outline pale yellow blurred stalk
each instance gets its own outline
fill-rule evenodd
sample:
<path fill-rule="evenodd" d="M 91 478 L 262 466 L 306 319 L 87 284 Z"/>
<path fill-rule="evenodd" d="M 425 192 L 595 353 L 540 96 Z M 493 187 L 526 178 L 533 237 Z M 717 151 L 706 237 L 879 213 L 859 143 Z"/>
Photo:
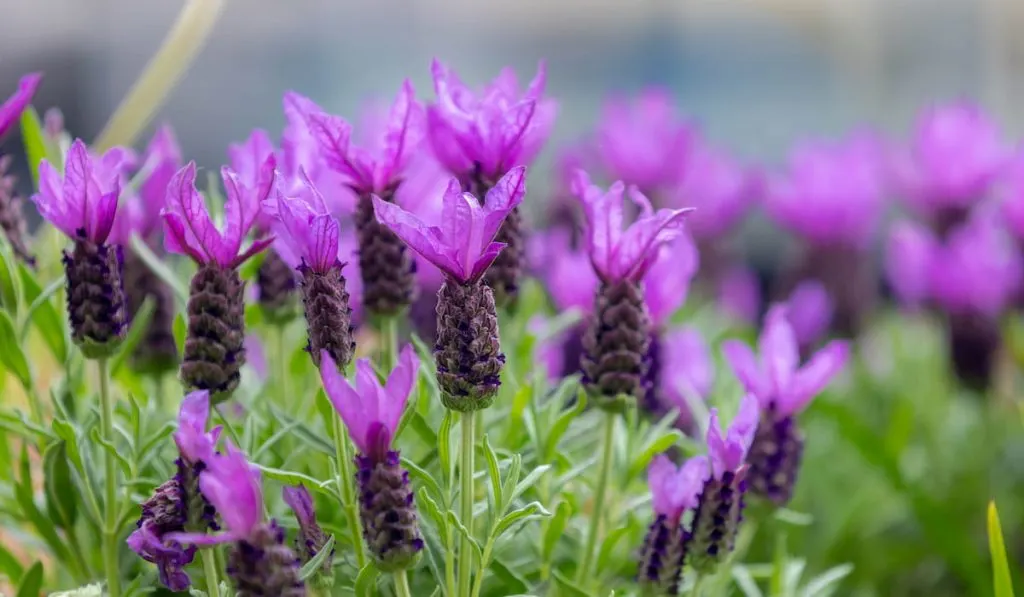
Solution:
<path fill-rule="evenodd" d="M 101 152 L 118 145 L 130 146 L 153 117 L 174 87 L 190 66 L 209 37 L 218 18 L 227 0 L 187 0 L 173 27 L 139 78 L 108 121 L 94 144 L 94 150 Z"/>

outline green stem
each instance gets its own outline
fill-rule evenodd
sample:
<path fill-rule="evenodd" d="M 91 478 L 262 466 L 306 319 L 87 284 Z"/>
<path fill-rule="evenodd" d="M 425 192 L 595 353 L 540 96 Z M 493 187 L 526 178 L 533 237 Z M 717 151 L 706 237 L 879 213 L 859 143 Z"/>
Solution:
<path fill-rule="evenodd" d="M 103 558 L 107 581 L 107 587 L 110 597 L 120 597 L 121 590 L 118 561 L 117 520 L 117 489 L 116 466 L 114 455 L 108 450 L 103 450 L 105 475 L 104 523 L 103 528 Z M 108 360 L 102 357 L 97 362 L 100 387 L 100 414 L 101 432 L 105 440 L 113 446 L 115 441 L 113 429 L 113 407 L 110 393 Z"/>
<path fill-rule="evenodd" d="M 445 564 L 446 597 L 455 597 L 456 595 L 455 557 L 454 532 L 449 532 L 446 545 Z"/>
<path fill-rule="evenodd" d="M 697 578 L 692 588 L 690 593 L 690 597 L 700 597 L 703 591 L 704 582 L 706 578 L 703 574 L 697 577 Z"/>
<path fill-rule="evenodd" d="M 470 591 L 473 556 L 472 545 L 469 538 L 473 533 L 474 483 L 473 484 L 474 464 L 475 434 L 474 430 L 475 412 L 466 412 L 461 414 L 461 453 L 460 480 L 461 484 L 460 499 L 460 515 L 461 521 L 468 531 L 469 535 L 462 537 L 459 553 L 459 587 L 458 596 L 468 596 Z"/>
<path fill-rule="evenodd" d="M 208 597 L 220 597 L 219 586 L 220 586 L 219 571 L 216 561 L 216 557 L 215 548 L 207 548 L 201 550 L 203 568 L 206 579 Z"/>
<path fill-rule="evenodd" d="M 396 570 L 393 574 L 396 597 L 411 597 L 411 594 L 407 578 L 407 574 L 405 570 Z"/>
<path fill-rule="evenodd" d="M 26 389 L 27 398 L 30 408 L 30 412 L 33 422 L 41 426 L 45 426 L 43 415 L 43 410 L 39 396 L 34 386 Z"/>
<path fill-rule="evenodd" d="M 219 405 L 214 405 L 214 410 L 220 419 L 232 442 L 240 449 L 245 449 L 237 432 L 222 411 Z"/>
<path fill-rule="evenodd" d="M 337 480 L 337 486 L 351 535 L 352 546 L 355 551 L 358 568 L 360 572 L 366 564 L 366 558 L 360 526 L 356 501 L 356 493 L 354 485 L 354 475 L 351 469 L 351 462 L 352 458 L 349 448 L 349 436 L 339 416 L 332 417 L 336 457 L 339 474 Z"/>
<path fill-rule="evenodd" d="M 580 558 L 580 566 L 578 570 L 576 579 L 577 583 L 582 583 L 587 579 L 595 550 L 601 519 L 604 512 L 604 504 L 609 482 L 612 465 L 613 448 L 615 425 L 617 415 L 610 411 L 605 413 L 605 422 L 601 465 L 591 516 L 583 553 Z"/>
<path fill-rule="evenodd" d="M 87 579 L 92 578 L 92 571 L 83 554 L 82 548 L 77 536 L 74 526 L 65 529 L 68 541 L 69 549 L 76 563 L 76 567 L 80 570 L 80 574 L 75 574 L 76 578 Z"/>
<path fill-rule="evenodd" d="M 380 364 L 384 375 L 388 375 L 393 370 L 397 363 L 398 353 L 398 318 L 393 316 L 384 316 L 381 322 L 381 345 Z"/>

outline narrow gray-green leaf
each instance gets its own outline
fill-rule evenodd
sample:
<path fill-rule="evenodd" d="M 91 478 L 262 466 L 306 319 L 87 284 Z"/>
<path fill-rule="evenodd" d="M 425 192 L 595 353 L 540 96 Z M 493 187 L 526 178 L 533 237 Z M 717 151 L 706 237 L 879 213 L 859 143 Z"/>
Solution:
<path fill-rule="evenodd" d="M 314 575 L 321 567 L 326 559 L 332 555 L 333 548 L 335 541 L 334 535 L 331 535 L 323 545 L 315 556 L 303 565 L 299 572 L 300 580 L 305 581 Z"/>

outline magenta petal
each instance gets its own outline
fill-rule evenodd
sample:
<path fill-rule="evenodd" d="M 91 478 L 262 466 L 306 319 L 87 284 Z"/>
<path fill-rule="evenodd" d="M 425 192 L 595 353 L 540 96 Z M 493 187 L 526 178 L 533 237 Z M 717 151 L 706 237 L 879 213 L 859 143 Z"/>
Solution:
<path fill-rule="evenodd" d="M 770 308 L 765 318 L 765 323 L 759 341 L 759 353 L 766 373 L 775 393 L 780 394 L 788 388 L 799 364 L 799 349 L 793 329 L 788 320 L 788 311 L 784 305 L 775 305 Z"/>
<path fill-rule="evenodd" d="M 376 195 L 373 199 L 374 208 L 378 220 L 389 228 L 407 244 L 411 249 L 415 251 L 451 277 L 461 280 L 465 280 L 465 275 L 459 263 L 455 260 L 453 252 L 441 242 L 438 229 L 427 226 L 424 222 L 395 204 L 383 201 Z"/>
<path fill-rule="evenodd" d="M 40 162 L 39 169 L 39 192 L 33 195 L 32 199 L 43 218 L 55 226 L 70 238 L 76 238 L 78 230 L 82 225 L 80 212 L 71 212 L 63 196 L 62 182 L 60 174 L 45 159 Z"/>
<path fill-rule="evenodd" d="M 780 396 L 780 407 L 783 415 L 793 414 L 801 410 L 828 385 L 831 380 L 845 365 L 849 356 L 849 344 L 844 341 L 833 341 L 818 352 L 797 373 L 789 390 Z"/>
<path fill-rule="evenodd" d="M 195 188 L 196 167 L 194 162 L 190 162 L 176 174 L 168 187 L 166 205 L 161 213 L 168 225 L 168 234 L 164 243 L 170 252 L 188 254 L 201 264 L 215 259 L 219 253 L 222 242 L 219 232 L 215 228 L 203 202 L 203 198 Z"/>
<path fill-rule="evenodd" d="M 833 303 L 825 287 L 818 280 L 806 280 L 797 285 L 789 297 L 787 303 L 789 318 L 799 345 L 806 346 L 814 344 L 827 332 L 833 316 Z"/>
<path fill-rule="evenodd" d="M 392 435 L 396 431 L 410 394 L 413 389 L 417 379 L 420 362 L 412 345 L 408 343 L 400 353 L 397 365 L 388 377 L 385 388 L 386 394 L 386 400 L 381 409 L 381 421 Z"/>
<path fill-rule="evenodd" d="M 506 246 L 504 243 L 492 242 L 486 248 L 480 256 L 476 259 L 468 276 L 463 282 L 471 282 L 481 279 L 486 272 L 496 259 L 500 253 Z"/>
<path fill-rule="evenodd" d="M 369 422 L 360 396 L 357 392 L 338 370 L 336 364 L 327 351 L 323 350 L 321 354 L 320 374 L 325 393 L 336 411 L 345 423 L 356 446 L 364 453 L 370 448 L 365 441 Z"/>
<path fill-rule="evenodd" d="M 710 414 L 706 438 L 706 442 L 708 447 L 708 455 L 711 465 L 712 473 L 716 479 L 721 479 L 725 472 L 733 470 L 733 464 L 734 456 L 733 451 L 722 436 L 720 428 L 720 424 L 717 409 L 712 408 Z"/>
<path fill-rule="evenodd" d="M 424 133 L 425 116 L 423 106 L 415 99 L 415 91 L 411 82 L 406 78 L 391 111 L 384 137 L 384 148 L 380 163 L 378 164 L 374 190 L 381 193 L 392 179 L 406 164 L 414 150 L 418 148 Z"/>
<path fill-rule="evenodd" d="M 183 458 L 190 463 L 206 462 L 213 457 L 217 438 L 212 434 L 206 432 L 206 427 L 209 414 L 209 391 L 202 390 L 189 393 L 182 402 L 179 412 L 178 429 L 174 434 L 174 440 Z"/>
<path fill-rule="evenodd" d="M 609 273 L 615 279 L 641 279 L 653 260 L 655 246 L 661 243 L 669 242 L 680 234 L 682 218 L 693 209 L 666 210 L 660 210 L 655 214 L 639 220 L 629 227 L 620 239 Z"/>
<path fill-rule="evenodd" d="M 672 244 L 661 247 L 653 264 L 644 277 L 644 296 L 653 323 L 657 326 L 664 324 L 686 301 L 690 284 L 698 268 L 698 257 L 697 248 L 691 237 L 684 232 Z"/>
<path fill-rule="evenodd" d="M 756 395 L 762 400 L 768 400 L 772 398 L 769 380 L 758 364 L 757 359 L 750 347 L 738 340 L 726 340 L 722 345 L 722 353 L 735 374 L 747 391 Z"/>
<path fill-rule="evenodd" d="M 244 454 L 228 441 L 225 448 L 225 453 L 217 456 L 206 462 L 208 468 L 200 476 L 199 485 L 203 494 L 217 510 L 229 532 L 237 537 L 248 537 L 256 526 L 261 522 L 263 515 L 263 502 L 259 472 L 246 459 Z"/>
<path fill-rule="evenodd" d="M 179 532 L 166 533 L 163 537 L 163 541 L 174 541 L 186 545 L 193 545 L 201 547 L 213 546 L 237 541 L 244 538 L 232 532 L 228 532 L 214 535 L 210 535 L 201 533 Z"/>
<path fill-rule="evenodd" d="M 931 283 L 930 274 L 934 257 L 938 252 L 938 244 L 930 232 L 918 225 L 908 222 L 898 222 L 893 228 L 890 235 L 885 266 L 887 277 L 897 296 L 905 305 L 913 307 L 917 306 L 929 298 L 931 293 Z"/>
<path fill-rule="evenodd" d="M 317 143 L 322 157 L 330 168 L 348 177 L 359 186 L 372 181 L 363 180 L 359 171 L 351 163 L 349 157 L 351 138 L 351 125 L 341 117 L 323 113 L 315 113 L 308 115 L 307 122 L 309 129 Z"/>
<path fill-rule="evenodd" d="M 21 114 L 30 103 L 42 79 L 42 73 L 33 73 L 23 76 L 19 81 L 17 91 L 0 105 L 0 139 L 19 121 Z"/>
<path fill-rule="evenodd" d="M 710 396 L 715 378 L 715 364 L 708 346 L 699 332 L 691 327 L 670 331 L 662 340 L 665 362 L 679 364 L 663 369 L 662 388 L 673 407 L 678 408 L 684 420 L 689 420 L 690 408 L 685 391 L 693 392 L 698 398 L 706 399 Z"/>
<path fill-rule="evenodd" d="M 340 227 L 337 220 L 328 214 L 321 214 L 314 217 L 310 226 L 310 231 L 312 244 L 310 252 L 311 263 L 316 272 L 327 272 L 338 260 L 338 254 L 340 238 Z"/>
<path fill-rule="evenodd" d="M 286 486 L 282 488 L 282 496 L 284 501 L 294 512 L 300 526 L 308 526 L 316 522 L 314 506 L 312 497 L 307 489 L 302 485 Z"/>
<path fill-rule="evenodd" d="M 687 509 L 691 509 L 697 506 L 698 498 L 708 474 L 707 460 L 704 456 L 689 459 L 678 469 L 665 455 L 658 455 L 653 459 L 648 471 L 648 484 L 651 492 L 653 509 L 655 513 L 664 515 L 676 522 Z"/>
<path fill-rule="evenodd" d="M 499 180 L 495 186 L 487 192 L 484 207 L 487 212 L 485 216 L 482 237 L 486 243 L 494 239 L 508 213 L 520 204 L 526 194 L 525 167 L 519 166 L 511 170 Z"/>
<path fill-rule="evenodd" d="M 249 259 L 272 245 L 275 239 L 274 235 L 269 235 L 264 237 L 254 240 L 250 246 L 243 251 L 228 264 L 228 267 L 235 268 Z"/>

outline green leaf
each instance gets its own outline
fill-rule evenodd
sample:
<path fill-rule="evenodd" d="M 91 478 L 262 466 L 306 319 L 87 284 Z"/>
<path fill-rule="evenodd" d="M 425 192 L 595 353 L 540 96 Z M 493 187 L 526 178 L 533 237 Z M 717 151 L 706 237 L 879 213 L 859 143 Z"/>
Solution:
<path fill-rule="evenodd" d="M 176 273 L 171 270 L 164 261 L 157 256 L 143 239 L 133 234 L 129 244 L 131 249 L 144 263 L 150 270 L 155 275 L 169 286 L 181 304 L 186 304 L 188 299 L 188 289 Z"/>
<path fill-rule="evenodd" d="M 22 138 L 34 185 L 37 189 L 39 184 L 38 170 L 40 162 L 49 156 L 48 146 L 41 121 L 34 107 L 29 106 L 20 114 L 20 125 Z M 58 171 L 62 171 L 62 164 L 60 162 L 52 164 Z"/>
<path fill-rule="evenodd" d="M 615 549 L 620 540 L 628 534 L 630 530 L 628 526 L 624 526 L 616 529 L 607 534 L 601 544 L 598 554 L 596 570 L 606 570 L 613 566 L 613 557 Z"/>
<path fill-rule="evenodd" d="M 511 496 L 507 498 L 509 503 L 521 496 L 527 489 L 534 487 L 542 475 L 546 474 L 553 466 L 545 464 L 537 467 L 518 483 L 514 491 Z"/>
<path fill-rule="evenodd" d="M 497 456 L 489 443 L 487 434 L 483 435 L 483 446 L 485 457 L 487 463 L 488 475 L 491 483 L 492 497 L 494 501 L 494 515 L 497 515 L 499 511 L 503 512 L 506 506 L 503 497 L 499 466 Z"/>
<path fill-rule="evenodd" d="M 84 475 L 84 468 L 78 444 L 78 437 L 75 427 L 67 421 L 62 419 L 54 419 L 51 424 L 53 431 L 64 442 L 67 455 L 71 462 L 79 473 Z"/>
<path fill-rule="evenodd" d="M 565 500 L 560 500 L 555 508 L 555 512 L 545 531 L 542 544 L 542 555 L 544 561 L 551 561 L 555 548 L 562 537 L 568 522 L 573 512 L 571 505 Z"/>
<path fill-rule="evenodd" d="M 41 562 L 36 561 L 24 576 L 18 588 L 17 597 L 38 597 L 42 589 L 43 577 L 43 567 Z"/>
<path fill-rule="evenodd" d="M 843 564 L 834 567 L 811 579 L 807 584 L 801 594 L 804 597 L 829 597 L 834 594 L 839 582 L 853 572 L 854 568 L 853 564 Z M 1001 597 L 997 592 L 995 597 Z"/>
<path fill-rule="evenodd" d="M 151 322 L 156 306 L 153 297 L 147 295 L 139 309 L 133 317 L 129 328 L 121 345 L 111 360 L 110 367 L 111 376 L 117 374 L 126 360 L 132 355 L 143 338 Z"/>
<path fill-rule="evenodd" d="M 333 548 L 335 541 L 335 536 L 331 534 L 316 555 L 302 566 L 299 573 L 300 580 L 305 581 L 312 577 L 321 567 L 326 559 L 332 556 Z"/>
<path fill-rule="evenodd" d="M 156 432 L 148 435 L 147 441 L 138 449 L 137 456 L 140 460 L 147 455 L 168 437 L 178 428 L 175 422 L 168 421 Z"/>
<path fill-rule="evenodd" d="M 568 429 L 571 423 L 585 410 L 587 401 L 586 397 L 586 393 L 581 388 L 577 393 L 576 401 L 572 408 L 563 412 L 552 425 L 545 441 L 544 450 L 544 458 L 545 462 L 551 462 L 555 452 L 562 437 Z M 575 383 L 575 379 L 571 378 L 564 381 L 559 390 L 570 382 Z"/>
<path fill-rule="evenodd" d="M 18 584 L 22 578 L 24 573 L 24 569 L 21 563 L 9 552 L 5 546 L 0 545 L 0 574 L 6 575 L 12 584 Z"/>
<path fill-rule="evenodd" d="M 44 490 L 47 509 L 51 519 L 60 527 L 66 529 L 73 528 L 78 514 L 76 497 L 78 493 L 73 481 L 70 468 L 68 464 L 68 452 L 64 441 L 59 441 L 48 444 L 43 454 Z"/>
<path fill-rule="evenodd" d="M 453 462 L 451 458 L 451 431 L 455 421 L 455 416 L 451 411 L 446 409 L 444 417 L 438 431 L 438 455 L 445 482 L 445 487 L 450 487 L 454 478 Z"/>
<path fill-rule="evenodd" d="M 449 530 L 445 516 L 438 505 L 430 496 L 424 487 L 417 494 L 418 504 L 421 508 L 433 522 L 442 543 L 447 544 L 449 536 Z"/>
<path fill-rule="evenodd" d="M 121 453 L 116 445 L 106 439 L 102 436 L 98 427 L 92 427 L 89 432 L 90 439 L 95 443 L 99 444 L 109 453 L 114 456 L 120 466 L 123 474 L 129 479 L 132 475 L 131 465 L 125 455 Z"/>
<path fill-rule="evenodd" d="M 521 594 L 529 589 L 529 585 L 527 580 L 504 563 L 499 558 L 493 558 L 489 565 L 488 569 L 502 584 L 502 588 L 504 592 L 517 592 Z"/>
<path fill-rule="evenodd" d="M 65 281 L 63 276 L 53 281 L 44 290 L 40 287 L 33 272 L 23 264 L 19 264 L 20 273 L 25 295 L 25 300 L 30 302 L 24 317 L 26 327 L 22 331 L 22 337 L 26 335 L 28 322 L 33 323 L 57 361 L 65 364 L 68 354 L 68 344 L 64 320 L 50 299 L 63 287 Z"/>
<path fill-rule="evenodd" d="M 654 439 L 648 441 L 641 452 L 633 461 L 630 466 L 628 474 L 630 479 L 634 478 L 647 468 L 654 456 L 663 452 L 678 442 L 684 435 L 678 430 L 672 429 L 659 436 Z"/>
<path fill-rule="evenodd" d="M 58 534 L 52 522 L 38 510 L 34 500 L 30 461 L 28 455 L 27 447 L 23 445 L 20 460 L 20 480 L 15 486 L 15 497 L 23 514 L 32 524 L 39 535 L 47 545 L 56 558 L 65 563 L 69 562 L 69 555 L 65 542 Z"/>
<path fill-rule="evenodd" d="M 376 581 L 379 575 L 379 571 L 372 561 L 361 569 L 355 581 L 355 595 L 358 597 L 372 597 L 374 589 L 376 585 Z"/>
<path fill-rule="evenodd" d="M 794 526 L 810 526 L 814 521 L 813 515 L 799 512 L 785 508 L 779 508 L 774 512 L 774 517 L 778 520 Z"/>
<path fill-rule="evenodd" d="M 184 346 L 187 333 L 187 325 L 183 313 L 179 312 L 175 317 L 172 330 L 175 341 L 178 354 L 184 354 Z"/>
<path fill-rule="evenodd" d="M 447 513 L 447 523 L 452 527 L 464 538 L 468 540 L 472 546 L 477 559 L 477 561 L 482 561 L 482 550 L 480 544 L 472 535 L 468 529 L 459 519 L 455 513 L 450 509 Z M 460 559 L 463 557 L 460 553 Z"/>
<path fill-rule="evenodd" d="M 0 234 L 0 306 L 12 316 L 17 316 L 22 295 L 22 291 L 18 271 L 18 262 L 11 251 L 6 236 Z"/>
<path fill-rule="evenodd" d="M 540 518 L 550 517 L 551 513 L 544 508 L 540 503 L 535 501 L 530 503 L 523 507 L 508 513 L 499 521 L 494 530 L 493 537 L 498 538 L 514 525 L 518 523 Z"/>
<path fill-rule="evenodd" d="M 557 570 L 552 570 L 552 575 L 562 594 L 568 597 L 593 597 L 591 594 L 569 579 Z"/>
<path fill-rule="evenodd" d="M 744 595 L 744 597 L 763 597 L 763 593 L 757 585 L 749 570 L 745 567 L 741 566 L 737 566 L 731 570 L 733 579 Z"/>
<path fill-rule="evenodd" d="M 31 389 L 33 384 L 29 364 L 17 338 L 13 321 L 6 311 L 0 311 L 0 360 L 6 369 L 16 376 L 26 389 Z"/>
<path fill-rule="evenodd" d="M 330 496 L 334 495 L 331 491 L 321 486 L 322 482 L 308 475 L 294 471 L 285 470 L 269 467 L 254 463 L 255 466 L 265 475 L 270 478 L 289 485 L 304 485 L 325 495 Z"/>
<path fill-rule="evenodd" d="M 430 473 L 411 460 L 405 457 L 401 457 L 401 461 L 403 465 L 408 471 L 411 477 L 419 480 L 425 490 L 433 493 L 439 499 L 444 499 L 445 495 L 440 486 Z"/>
<path fill-rule="evenodd" d="M 1014 594 L 1006 550 L 997 509 L 994 501 L 990 501 L 988 508 L 987 521 L 990 553 L 992 560 L 992 568 L 994 588 L 994 597 L 1014 597 Z"/>

